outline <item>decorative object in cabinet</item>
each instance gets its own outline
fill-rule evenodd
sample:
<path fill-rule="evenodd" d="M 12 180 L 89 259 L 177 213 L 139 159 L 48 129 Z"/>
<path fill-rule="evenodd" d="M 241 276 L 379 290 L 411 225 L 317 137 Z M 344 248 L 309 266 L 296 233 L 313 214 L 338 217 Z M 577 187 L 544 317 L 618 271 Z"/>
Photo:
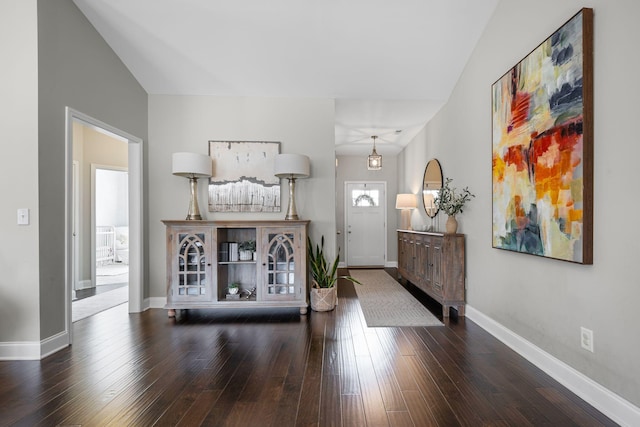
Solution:
<path fill-rule="evenodd" d="M 306 314 L 308 306 L 306 242 L 309 221 L 168 221 L 162 221 L 166 225 L 167 241 L 167 307 L 169 316 L 175 316 L 175 309 L 188 309 L 256 307 L 298 307 L 301 314 Z M 244 242 L 255 242 L 256 258 L 239 260 L 237 247 Z M 236 295 L 229 291 L 234 283 L 238 285 Z"/>
<path fill-rule="evenodd" d="M 416 286 L 443 306 L 443 317 L 449 317 L 449 307 L 456 308 L 459 316 L 465 316 L 465 243 L 463 234 L 455 234 L 398 230 L 398 271 L 401 276 Z"/>

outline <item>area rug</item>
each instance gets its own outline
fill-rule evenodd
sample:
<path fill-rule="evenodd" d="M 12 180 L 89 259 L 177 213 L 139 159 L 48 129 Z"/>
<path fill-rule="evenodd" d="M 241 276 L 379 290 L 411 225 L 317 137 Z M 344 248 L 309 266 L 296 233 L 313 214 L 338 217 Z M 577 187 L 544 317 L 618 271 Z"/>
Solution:
<path fill-rule="evenodd" d="M 97 295 L 72 302 L 72 322 L 75 322 L 126 302 L 128 301 L 129 291 L 128 285 L 111 291 L 101 293 Z"/>
<path fill-rule="evenodd" d="M 118 275 L 127 274 L 129 270 L 129 264 L 109 264 L 105 265 L 96 267 L 96 276 L 111 276 Z"/>
<path fill-rule="evenodd" d="M 104 266 L 100 266 L 96 268 L 96 285 L 98 286 L 124 283 L 128 283 L 129 279 L 129 265 L 125 264 L 109 264 Z"/>
<path fill-rule="evenodd" d="M 349 270 L 350 275 L 360 281 L 362 285 L 354 284 L 358 299 L 368 327 L 373 327 L 422 326 L 443 326 L 443 323 L 439 320 L 384 270 L 355 270 Z"/>

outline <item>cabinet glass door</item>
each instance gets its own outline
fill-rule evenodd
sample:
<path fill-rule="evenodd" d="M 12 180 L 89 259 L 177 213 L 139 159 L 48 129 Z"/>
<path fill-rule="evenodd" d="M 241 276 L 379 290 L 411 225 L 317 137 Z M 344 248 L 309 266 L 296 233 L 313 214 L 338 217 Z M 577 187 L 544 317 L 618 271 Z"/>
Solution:
<path fill-rule="evenodd" d="M 292 230 L 280 230 L 276 231 L 270 229 L 265 231 L 267 237 L 263 254 L 265 258 L 266 267 L 266 281 L 263 295 L 265 299 L 295 299 L 297 295 L 300 281 L 296 256 L 299 243 L 298 234 Z"/>
<path fill-rule="evenodd" d="M 209 275 L 209 265 L 207 261 L 208 253 L 206 249 L 209 245 L 207 233 L 177 233 L 177 260 L 178 264 L 176 272 L 177 276 L 173 296 L 177 299 L 187 299 L 191 298 L 208 299 L 210 298 L 208 289 L 210 280 Z"/>

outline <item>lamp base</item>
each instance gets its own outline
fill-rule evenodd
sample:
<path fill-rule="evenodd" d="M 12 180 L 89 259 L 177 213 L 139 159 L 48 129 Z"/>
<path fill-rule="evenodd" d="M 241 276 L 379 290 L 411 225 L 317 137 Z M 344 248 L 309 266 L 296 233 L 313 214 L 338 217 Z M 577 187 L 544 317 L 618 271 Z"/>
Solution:
<path fill-rule="evenodd" d="M 287 213 L 284 220 L 299 220 L 299 217 L 297 213 L 295 201 L 295 185 L 296 177 L 289 177 L 289 197 L 288 208 Z"/>
<path fill-rule="evenodd" d="M 186 219 L 187 220 L 202 220 L 202 217 L 200 213 L 198 200 L 197 195 L 198 192 L 197 187 L 198 177 L 190 177 L 190 187 L 191 195 L 188 213 Z"/>
<path fill-rule="evenodd" d="M 401 212 L 401 229 L 410 231 L 412 230 L 411 223 L 411 211 L 408 209 L 402 209 Z"/>

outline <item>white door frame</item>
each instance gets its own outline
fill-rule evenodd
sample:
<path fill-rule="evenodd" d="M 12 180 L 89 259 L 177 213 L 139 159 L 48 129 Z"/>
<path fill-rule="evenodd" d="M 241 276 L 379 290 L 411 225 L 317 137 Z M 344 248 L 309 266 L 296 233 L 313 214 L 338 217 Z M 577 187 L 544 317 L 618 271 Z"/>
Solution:
<path fill-rule="evenodd" d="M 345 197 L 344 202 L 344 226 L 345 230 L 348 230 L 349 221 L 348 220 L 348 204 L 349 202 L 348 185 L 353 184 L 383 184 L 385 196 L 381 202 L 383 205 L 384 228 L 383 226 L 384 244 L 384 260 L 385 268 L 388 260 L 387 239 L 387 226 L 388 222 L 387 213 L 387 181 L 370 181 L 358 180 L 356 181 L 344 181 L 344 193 Z M 348 231 L 344 235 L 345 255 L 345 262 L 347 265 L 349 246 Z"/>
<path fill-rule="evenodd" d="M 72 162 L 72 210 L 73 219 L 72 222 L 72 253 L 73 259 L 72 282 L 71 294 L 72 300 L 75 299 L 75 291 L 78 286 L 78 281 L 80 276 L 79 271 L 79 259 L 80 213 L 79 203 L 80 199 L 79 172 L 79 162 L 74 160 Z"/>
<path fill-rule="evenodd" d="M 143 140 L 85 114 L 66 106 L 65 113 L 65 172 L 65 302 L 66 326 L 70 344 L 72 340 L 72 320 L 71 311 L 72 281 L 74 264 L 72 249 L 73 217 L 72 213 L 73 205 L 72 171 L 73 157 L 73 122 L 76 121 L 100 131 L 108 133 L 113 137 L 128 143 L 129 184 L 129 241 L 130 253 L 129 276 L 129 312 L 143 312 L 143 285 L 144 281 L 143 258 L 143 202 L 144 198 L 143 183 Z"/>

